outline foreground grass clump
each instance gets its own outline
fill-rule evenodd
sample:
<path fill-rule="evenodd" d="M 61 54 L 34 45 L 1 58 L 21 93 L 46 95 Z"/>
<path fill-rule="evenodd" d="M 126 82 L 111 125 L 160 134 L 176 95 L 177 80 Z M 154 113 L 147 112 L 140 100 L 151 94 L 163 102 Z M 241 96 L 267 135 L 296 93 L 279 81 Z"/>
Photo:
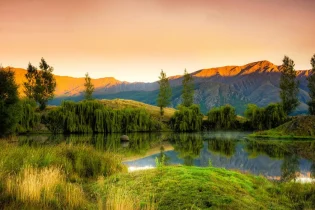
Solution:
<path fill-rule="evenodd" d="M 291 121 L 285 123 L 273 129 L 257 132 L 250 136 L 256 137 L 272 138 L 270 137 L 278 138 L 282 138 L 309 139 L 315 139 L 315 116 L 296 116 L 298 117 L 293 117 Z"/>
<path fill-rule="evenodd" d="M 121 157 L 112 153 L 95 151 L 92 147 L 81 145 L 76 146 L 63 144 L 59 145 L 38 147 L 20 146 L 0 142 L 0 205 L 10 209 L 13 208 L 20 208 L 57 209 L 89 208 L 94 205 L 92 201 L 91 192 L 88 187 L 89 184 L 96 181 L 99 176 L 106 177 L 117 173 L 126 171 L 125 166 L 121 162 Z"/>
<path fill-rule="evenodd" d="M 175 166 L 123 174 L 115 175 L 106 180 L 101 180 L 95 185 L 95 189 L 99 194 L 100 198 L 99 205 L 106 209 L 125 209 L 120 207 L 124 207 L 129 204 L 129 209 L 190 209 L 301 209 L 305 208 L 312 209 L 315 207 L 314 200 L 314 195 L 315 185 L 308 184 L 304 185 L 293 183 L 281 184 L 273 183 L 264 178 L 218 168 L 178 167 L 173 167 Z M 296 191 L 292 190 L 297 187 Z"/>

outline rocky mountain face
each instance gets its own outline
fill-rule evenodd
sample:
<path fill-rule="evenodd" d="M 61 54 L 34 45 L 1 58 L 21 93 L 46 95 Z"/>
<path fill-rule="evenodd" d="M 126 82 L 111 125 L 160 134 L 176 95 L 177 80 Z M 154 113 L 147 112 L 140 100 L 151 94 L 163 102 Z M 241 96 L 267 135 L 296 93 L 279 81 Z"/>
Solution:
<path fill-rule="evenodd" d="M 267 61 L 259 61 L 240 66 L 229 66 L 214 68 L 200 70 L 192 73 L 195 84 L 195 103 L 199 103 L 204 114 L 213 107 L 228 104 L 235 106 L 239 115 L 244 112 L 246 104 L 250 103 L 254 103 L 260 106 L 265 106 L 272 102 L 277 102 L 280 100 L 279 95 L 279 83 L 281 66 L 277 66 Z M 95 92 L 94 94 L 96 98 L 123 98 L 136 100 L 155 105 L 159 87 L 157 82 L 149 83 L 138 82 L 132 83 L 116 80 L 115 78 L 108 77 L 104 78 L 91 80 L 95 86 Z M 56 76 L 57 83 L 56 94 L 56 98 L 50 103 L 57 104 L 63 99 L 69 99 L 78 100 L 82 99 L 82 92 L 84 88 L 84 78 L 77 78 L 61 76 Z M 307 111 L 307 102 L 309 98 L 306 78 L 310 75 L 310 70 L 297 70 L 297 78 L 300 82 L 300 86 L 299 98 L 301 103 L 296 112 L 302 113 Z M 175 107 L 180 103 L 182 76 L 174 76 L 169 78 L 173 91 L 172 102 L 171 106 Z M 16 73 L 16 80 L 20 87 L 21 94 L 23 94 L 22 84 L 25 80 L 26 69 L 13 69 Z"/>

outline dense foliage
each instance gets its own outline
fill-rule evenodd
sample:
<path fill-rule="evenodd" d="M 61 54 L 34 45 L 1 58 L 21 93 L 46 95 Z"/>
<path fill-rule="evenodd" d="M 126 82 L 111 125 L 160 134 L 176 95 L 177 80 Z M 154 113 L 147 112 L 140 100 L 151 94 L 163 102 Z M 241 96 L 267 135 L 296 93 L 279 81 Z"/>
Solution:
<path fill-rule="evenodd" d="M 266 107 L 265 108 L 261 108 L 254 104 L 248 104 L 246 111 L 245 110 L 245 115 L 248 119 L 252 128 L 257 130 L 270 129 L 278 126 L 283 123 L 286 119 L 286 115 L 281 104 L 270 104 Z"/>
<path fill-rule="evenodd" d="M 179 132 L 185 132 L 200 131 L 201 129 L 202 124 L 203 116 L 200 110 L 199 106 L 194 104 L 189 107 L 186 107 L 181 105 L 178 107 L 178 111 L 175 112 L 174 115 L 171 120 L 171 125 L 174 131 Z"/>
<path fill-rule="evenodd" d="M 26 81 L 24 84 L 25 92 L 26 96 L 30 99 L 33 99 L 40 104 L 40 109 L 42 110 L 46 108 L 47 102 L 53 98 L 54 97 L 54 93 L 56 86 L 56 81 L 53 74 L 52 75 L 53 69 L 53 67 L 49 66 L 43 57 L 39 65 L 40 70 L 37 70 L 37 68 L 33 66 L 29 63 L 25 77 L 26 77 Z"/>
<path fill-rule="evenodd" d="M 312 67 L 311 74 L 308 78 L 308 82 L 309 94 L 311 99 L 308 103 L 309 107 L 309 112 L 311 115 L 315 115 L 315 53 L 311 59 L 311 63 Z"/>
<path fill-rule="evenodd" d="M 157 106 L 161 107 L 160 108 L 160 114 L 162 118 L 164 114 L 164 108 L 170 104 L 171 95 L 172 95 L 171 89 L 168 78 L 166 77 L 166 73 L 162 70 L 160 74 L 158 83 L 160 88 L 157 100 Z"/>
<path fill-rule="evenodd" d="M 299 84 L 297 80 L 296 82 L 296 72 L 294 69 L 295 64 L 293 60 L 286 56 L 285 56 L 283 60 L 283 64 L 281 69 L 280 88 L 280 97 L 282 102 L 283 108 L 286 114 L 290 114 L 299 105 L 298 94 L 299 90 L 298 86 Z"/>
<path fill-rule="evenodd" d="M 114 110 L 106 107 L 98 101 L 84 101 L 76 103 L 71 101 L 64 101 L 61 106 L 49 112 L 44 118 L 44 120 L 50 130 L 56 133 L 60 132 L 69 133 L 102 133 L 125 132 L 148 131 L 156 131 L 160 129 L 160 124 L 148 114 L 147 110 L 141 109 L 126 108 L 119 110 Z"/>
<path fill-rule="evenodd" d="M 92 100 L 93 98 L 92 93 L 93 95 L 94 90 L 94 86 L 91 81 L 91 79 L 88 73 L 86 73 L 85 77 L 85 81 L 84 85 L 85 87 L 84 96 L 85 100 Z"/>
<path fill-rule="evenodd" d="M 184 75 L 182 83 L 183 88 L 182 91 L 182 102 L 181 104 L 186 107 L 191 107 L 189 106 L 193 105 L 194 99 L 194 83 L 192 75 L 187 72 L 185 68 L 185 70 Z"/>
<path fill-rule="evenodd" d="M 21 109 L 19 102 L 18 93 L 18 87 L 14 79 L 14 72 L 10 71 L 10 69 L 8 70 L 4 70 L 1 66 L 0 68 L 0 135 L 5 135 L 13 133 L 15 131 L 17 124 L 19 120 Z"/>
<path fill-rule="evenodd" d="M 219 129 L 231 129 L 235 128 L 236 122 L 236 117 L 235 108 L 230 105 L 227 105 L 212 109 L 208 112 L 207 117 L 208 115 L 208 121 L 210 128 Z"/>
<path fill-rule="evenodd" d="M 36 108 L 37 106 L 35 101 L 31 99 L 26 99 L 28 98 L 20 100 L 20 103 L 22 110 L 21 114 L 19 118 L 20 118 L 17 128 L 17 132 L 19 133 L 23 133 L 33 131 L 39 125 L 41 118 L 40 114 L 37 111 L 36 113 Z"/>

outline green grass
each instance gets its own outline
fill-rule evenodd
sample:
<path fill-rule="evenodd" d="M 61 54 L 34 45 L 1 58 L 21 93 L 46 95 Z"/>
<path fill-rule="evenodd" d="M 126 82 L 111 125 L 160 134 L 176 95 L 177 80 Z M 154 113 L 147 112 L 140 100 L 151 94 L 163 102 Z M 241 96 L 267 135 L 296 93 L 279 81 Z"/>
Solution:
<path fill-rule="evenodd" d="M 128 200 L 146 206 L 155 206 L 159 209 L 291 209 L 303 207 L 311 209 L 315 207 L 313 193 L 315 189 L 315 185 L 308 184 L 302 185 L 293 183 L 285 184 L 279 184 L 273 183 L 262 177 L 250 175 L 218 168 L 211 167 L 207 168 L 176 166 L 167 166 L 162 168 L 123 174 L 115 175 L 106 180 L 95 185 L 95 189 L 103 200 L 103 203 L 111 203 L 111 197 L 114 193 L 117 197 L 122 197 L 121 192 L 124 192 L 124 199 L 120 201 Z M 297 187 L 297 195 L 293 189 Z"/>
<path fill-rule="evenodd" d="M 265 138 L 269 138 L 290 139 L 315 139 L 315 116 L 297 116 L 292 118 L 290 121 L 285 123 L 281 125 L 276 128 L 264 131 L 258 131 L 248 136 L 250 137 Z"/>

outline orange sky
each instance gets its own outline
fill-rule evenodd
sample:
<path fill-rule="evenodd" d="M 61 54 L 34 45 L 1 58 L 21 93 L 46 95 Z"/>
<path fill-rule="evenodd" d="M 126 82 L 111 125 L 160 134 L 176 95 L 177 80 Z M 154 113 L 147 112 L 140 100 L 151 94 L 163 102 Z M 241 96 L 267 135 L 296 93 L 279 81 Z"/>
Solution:
<path fill-rule="evenodd" d="M 54 74 L 81 77 L 88 71 L 93 78 L 112 76 L 120 80 L 133 81 L 153 81 L 157 79 L 162 68 L 169 76 L 173 75 L 182 74 L 185 68 L 190 72 L 203 68 L 231 65 L 240 65 L 259 60 L 268 60 L 276 64 L 280 65 L 285 54 L 292 58 L 296 64 L 296 69 L 310 69 L 310 58 L 315 52 L 315 0 L 160 0 L 0 0 L 0 62 L 4 66 L 10 66 L 26 68 L 29 61 L 36 65 L 43 56 L 55 69 Z"/>

